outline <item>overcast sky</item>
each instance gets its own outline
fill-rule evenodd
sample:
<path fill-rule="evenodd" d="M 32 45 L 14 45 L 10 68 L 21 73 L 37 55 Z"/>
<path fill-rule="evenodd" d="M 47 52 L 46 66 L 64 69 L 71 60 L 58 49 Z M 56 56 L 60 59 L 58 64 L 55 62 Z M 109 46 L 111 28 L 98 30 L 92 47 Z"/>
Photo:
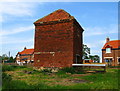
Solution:
<path fill-rule="evenodd" d="M 101 49 L 103 46 L 105 42 L 106 37 L 110 37 L 110 40 L 117 40 L 118 38 L 118 3 L 116 2 L 48 2 L 50 3 L 46 2 L 2 2 L 0 5 L 1 10 L 0 11 L 1 16 L 0 17 L 0 24 L 1 28 L 0 35 L 0 45 L 2 45 L 2 51 L 0 51 L 0 55 L 4 54 L 8 54 L 9 50 L 11 53 L 11 55 L 15 57 L 15 56 L 18 51 L 22 51 L 25 46 L 28 48 L 34 48 L 34 27 L 33 22 L 34 22 L 38 19 L 43 17 L 54 11 L 58 9 L 63 9 L 69 13 L 76 18 L 76 19 L 83 28 L 84 29 L 83 38 L 83 43 L 87 45 L 91 48 L 91 54 L 95 55 L 96 54 L 100 56 L 101 56 Z"/>

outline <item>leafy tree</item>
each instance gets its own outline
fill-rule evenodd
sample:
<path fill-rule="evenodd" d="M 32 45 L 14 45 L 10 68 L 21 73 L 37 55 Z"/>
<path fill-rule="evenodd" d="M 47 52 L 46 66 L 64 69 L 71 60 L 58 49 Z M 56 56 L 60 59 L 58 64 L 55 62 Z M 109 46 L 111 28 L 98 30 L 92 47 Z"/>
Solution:
<path fill-rule="evenodd" d="M 96 61 L 94 62 L 99 62 L 100 61 L 100 57 L 97 55 L 90 55 L 90 48 L 86 45 L 83 44 L 83 60 L 86 59 L 90 59 Z"/>
<path fill-rule="evenodd" d="M 89 55 L 89 58 L 92 60 L 94 60 L 94 55 Z"/>
<path fill-rule="evenodd" d="M 0 56 L 0 62 L 5 62 L 3 61 L 7 60 L 7 62 L 15 62 L 16 59 L 11 56 L 12 57 L 8 57 L 6 54 L 2 54 L 4 55 Z"/>
<path fill-rule="evenodd" d="M 100 57 L 97 55 L 89 55 L 89 57 L 90 59 L 96 61 L 94 62 L 99 62 L 100 61 Z"/>
<path fill-rule="evenodd" d="M 100 57 L 98 55 L 94 55 L 94 59 L 95 61 L 100 62 Z"/>
<path fill-rule="evenodd" d="M 0 64 L 2 61 L 2 56 L 0 56 Z"/>
<path fill-rule="evenodd" d="M 7 60 L 10 58 L 5 54 L 4 53 L 1 57 L 2 61 Z"/>
<path fill-rule="evenodd" d="M 88 59 L 89 57 L 90 52 L 90 48 L 86 45 L 83 44 L 83 59 Z"/>
<path fill-rule="evenodd" d="M 10 62 L 15 62 L 15 58 L 12 57 L 12 55 L 9 59 Z"/>

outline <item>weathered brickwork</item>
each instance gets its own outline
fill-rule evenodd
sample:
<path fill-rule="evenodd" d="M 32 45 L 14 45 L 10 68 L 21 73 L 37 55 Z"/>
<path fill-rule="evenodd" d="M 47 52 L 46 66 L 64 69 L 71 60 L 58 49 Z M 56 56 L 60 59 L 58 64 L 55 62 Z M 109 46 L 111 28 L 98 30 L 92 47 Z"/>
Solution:
<path fill-rule="evenodd" d="M 57 15 L 60 15 L 61 15 L 61 17 L 59 16 L 59 19 L 57 20 L 58 17 L 53 21 L 48 21 L 46 22 L 42 21 L 46 19 L 41 18 L 43 19 L 40 21 L 40 20 L 37 21 L 33 24 L 35 24 L 35 36 L 34 53 L 34 66 L 39 67 L 68 67 L 72 66 L 72 64 L 76 62 L 76 54 L 79 55 L 79 60 L 77 60 L 77 64 L 78 63 L 82 62 L 82 34 L 83 30 L 82 28 L 76 20 L 71 16 L 69 14 L 62 10 L 59 10 L 55 11 L 55 14 L 60 13 Z M 65 16 L 63 19 L 62 14 L 62 13 L 66 15 L 67 17 L 67 14 L 71 17 L 66 19 Z M 52 15 L 47 15 L 50 17 Z M 53 15 L 54 16 L 54 13 Z"/>

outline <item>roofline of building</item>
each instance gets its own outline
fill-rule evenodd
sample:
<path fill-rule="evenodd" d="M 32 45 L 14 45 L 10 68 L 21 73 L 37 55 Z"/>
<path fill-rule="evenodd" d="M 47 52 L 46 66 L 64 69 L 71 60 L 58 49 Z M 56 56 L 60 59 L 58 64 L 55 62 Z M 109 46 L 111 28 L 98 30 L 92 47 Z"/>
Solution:
<path fill-rule="evenodd" d="M 120 41 L 120 40 L 111 40 L 108 42 L 115 41 Z"/>
<path fill-rule="evenodd" d="M 53 24 L 60 23 L 68 22 L 72 20 L 74 20 L 74 18 L 69 18 L 71 19 L 60 19 L 55 21 L 51 21 L 43 22 L 42 21 L 38 23 L 34 22 L 33 24 L 36 26 L 37 24 L 38 26 L 43 25 Z"/>
<path fill-rule="evenodd" d="M 113 48 L 110 50 L 120 50 L 120 48 Z M 107 49 L 102 49 L 102 51 L 105 51 Z"/>
<path fill-rule="evenodd" d="M 72 21 L 76 23 L 76 25 L 80 27 L 82 30 L 83 32 L 84 30 L 74 17 L 70 19 L 65 19 L 54 21 L 43 22 L 37 23 L 34 22 L 33 24 L 36 26 L 48 25 L 52 24 L 63 23 Z"/>
<path fill-rule="evenodd" d="M 111 46 L 109 43 L 109 42 L 118 41 L 120 41 L 120 40 L 112 40 L 107 43 L 105 43 L 102 49 L 107 46 L 106 44 L 110 45 Z M 120 42 L 118 42 L 118 43 L 119 43 Z M 105 47 L 105 45 L 106 45 L 106 46 Z M 114 49 L 114 48 L 113 47 L 113 49 Z M 115 49 L 116 49 L 116 48 L 115 47 Z"/>

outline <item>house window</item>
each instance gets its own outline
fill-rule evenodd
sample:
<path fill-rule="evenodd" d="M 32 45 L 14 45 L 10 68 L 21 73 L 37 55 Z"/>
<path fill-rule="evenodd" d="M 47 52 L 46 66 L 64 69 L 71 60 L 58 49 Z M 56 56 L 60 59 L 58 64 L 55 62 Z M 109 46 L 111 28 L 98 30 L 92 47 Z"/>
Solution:
<path fill-rule="evenodd" d="M 111 48 L 106 48 L 106 53 L 111 53 Z"/>
<path fill-rule="evenodd" d="M 105 59 L 105 62 L 109 62 L 109 60 L 107 59 Z"/>

